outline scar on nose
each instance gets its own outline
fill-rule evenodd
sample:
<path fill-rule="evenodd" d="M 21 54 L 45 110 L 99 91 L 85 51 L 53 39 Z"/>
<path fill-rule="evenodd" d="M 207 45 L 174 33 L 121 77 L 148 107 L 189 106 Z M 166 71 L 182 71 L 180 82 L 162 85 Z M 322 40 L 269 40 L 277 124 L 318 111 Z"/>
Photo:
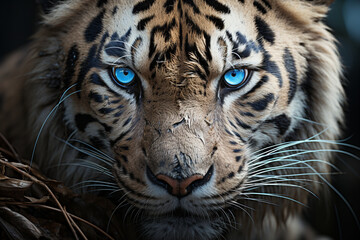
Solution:
<path fill-rule="evenodd" d="M 176 123 L 172 125 L 174 127 L 172 128 L 177 128 L 178 127 L 184 123 L 185 123 L 185 119 L 184 117 L 181 121 Z"/>
<path fill-rule="evenodd" d="M 168 132 L 172 132 L 173 130 L 174 129 L 175 129 L 180 126 L 186 122 L 186 120 L 184 117 L 181 121 L 177 122 L 172 125 L 172 129 L 168 129 Z"/>

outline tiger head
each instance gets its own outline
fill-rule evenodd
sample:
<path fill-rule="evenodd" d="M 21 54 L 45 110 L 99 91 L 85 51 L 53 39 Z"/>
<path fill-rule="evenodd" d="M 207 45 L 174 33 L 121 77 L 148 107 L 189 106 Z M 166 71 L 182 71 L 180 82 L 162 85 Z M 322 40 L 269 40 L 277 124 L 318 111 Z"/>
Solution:
<path fill-rule="evenodd" d="M 34 39 L 33 47 L 38 55 L 32 59 L 32 76 L 28 84 L 28 102 L 34 126 L 40 126 L 49 110 L 43 106 L 59 106 L 61 110 L 40 136 L 35 158 L 44 169 L 56 165 L 60 155 L 67 166 L 58 168 L 50 168 L 50 172 L 70 185 L 86 181 L 98 181 L 108 178 L 112 183 L 107 185 L 122 192 L 121 200 L 125 199 L 128 207 L 136 209 L 142 213 L 140 228 L 146 239 L 212 239 L 231 231 L 234 226 L 245 234 L 269 215 L 284 222 L 289 215 L 298 213 L 310 193 L 317 192 L 321 182 L 327 179 L 322 175 L 329 171 L 330 154 L 325 150 L 333 148 L 332 141 L 338 136 L 342 115 L 343 90 L 340 82 L 341 68 L 334 39 L 323 22 L 331 1 L 281 0 L 150 0 L 130 1 L 108 0 L 60 1 L 45 14 L 43 24 Z M 45 84 L 43 76 L 54 71 L 58 73 L 51 84 Z M 85 162 L 88 167 L 73 167 Z M 41 148 L 41 144 L 48 146 L 47 152 Z M 40 128 L 34 128 L 34 138 Z"/>

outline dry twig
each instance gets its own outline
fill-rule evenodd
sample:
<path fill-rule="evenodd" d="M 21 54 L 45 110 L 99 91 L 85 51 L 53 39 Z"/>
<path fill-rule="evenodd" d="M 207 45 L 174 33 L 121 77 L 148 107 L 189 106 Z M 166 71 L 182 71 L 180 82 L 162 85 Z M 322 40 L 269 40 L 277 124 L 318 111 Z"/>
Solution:
<path fill-rule="evenodd" d="M 63 214 L 70 228 L 73 233 L 76 240 L 80 240 L 79 239 L 75 230 L 72 224 L 69 216 L 54 194 L 48 186 L 43 182 L 39 180 L 33 176 L 24 171 L 23 171 L 9 163 L 5 158 L 4 159 L 0 153 L 0 164 L 4 165 L 7 167 L 12 169 L 17 172 L 33 181 L 35 183 L 43 187 L 48 192 L 55 202 Z"/>
<path fill-rule="evenodd" d="M 7 189 L 0 197 L 0 207 L 12 207 L 14 216 L 19 212 L 20 216 L 24 216 L 26 220 L 25 224 L 31 224 L 32 218 L 31 210 L 26 210 L 29 208 L 39 208 L 56 212 L 62 214 L 66 221 L 65 225 L 53 219 L 49 220 L 45 215 L 45 220 L 41 217 L 37 220 L 35 224 L 40 224 L 41 229 L 45 229 L 47 239 L 60 236 L 70 236 L 63 226 L 68 226 L 75 240 L 82 239 L 87 240 L 88 238 L 84 233 L 76 222 L 86 224 L 82 227 L 88 226 L 96 231 L 92 233 L 100 239 L 107 238 L 105 239 L 115 240 L 115 238 L 94 224 L 80 217 L 70 213 L 65 208 L 55 194 L 61 194 L 65 201 L 70 201 L 72 207 L 77 202 L 71 199 L 81 199 L 87 206 L 86 198 L 79 198 L 70 191 L 65 189 L 63 185 L 59 182 L 54 181 L 45 177 L 35 168 L 28 165 L 26 160 L 22 159 L 6 138 L 0 132 L 0 165 L 3 170 L 0 174 L 0 185 L 4 188 L 11 186 L 11 191 L 15 191 L 17 195 L 6 195 Z M 36 188 L 33 187 L 21 190 L 19 195 L 20 184 L 25 180 L 22 179 L 29 179 L 26 180 L 42 187 L 46 193 L 44 197 L 42 192 L 39 198 L 29 197 L 34 194 L 37 195 Z M 20 231 L 25 231 L 23 236 L 26 238 L 25 232 L 30 230 L 21 227 L 15 223 L 10 230 L 0 226 L 0 238 L 4 236 L 2 230 L 11 235 L 11 229 L 17 229 Z M 46 202 L 51 198 L 57 206 L 51 206 Z M 23 178 L 14 177 L 18 173 Z M 25 196 L 25 190 L 27 190 L 30 195 Z M 114 233 L 115 235 L 120 233 L 116 229 Z M 117 237 L 124 236 L 121 232 Z M 56 234 L 61 229 L 61 235 Z M 5 169 L 10 169 L 13 171 L 5 171 Z M 48 227 L 46 222 L 51 223 Z M 103 201 L 100 197 L 98 201 Z M 94 213 L 97 211 L 95 206 Z M 14 224 L 9 221 L 8 224 Z M 112 206 L 110 203 L 109 210 Z M 13 184 L 9 186 L 9 182 Z M 73 210 L 77 211 L 75 207 Z M 43 226 L 41 222 L 45 224 Z M 94 236 L 88 236 L 92 238 Z M 102 216 L 106 217 L 107 215 Z"/>

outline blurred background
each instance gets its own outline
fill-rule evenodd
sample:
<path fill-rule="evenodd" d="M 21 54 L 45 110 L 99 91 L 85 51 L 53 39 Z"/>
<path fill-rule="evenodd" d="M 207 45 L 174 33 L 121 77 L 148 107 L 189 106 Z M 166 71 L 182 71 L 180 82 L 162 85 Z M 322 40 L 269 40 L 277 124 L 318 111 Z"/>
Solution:
<path fill-rule="evenodd" d="M 337 165 L 341 172 L 333 175 L 333 186 L 340 192 L 341 196 L 333 191 L 331 193 L 332 197 L 331 201 L 323 202 L 316 200 L 309 204 L 306 216 L 319 233 L 330 236 L 334 239 L 359 239 L 360 233 L 360 226 L 357 222 L 360 218 L 360 161 L 352 157 L 342 155 L 338 156 Z M 332 5 L 327 21 L 339 41 L 339 48 L 345 69 L 346 82 L 345 83 L 348 99 L 348 106 L 346 107 L 347 123 L 344 138 L 347 143 L 360 147 L 360 0 L 337 0 Z M 35 32 L 38 20 L 39 21 L 35 0 L 10 0 L 2 1 L 0 11 L 0 61 L 4 59 L 7 55 L 17 48 L 25 44 L 29 41 L 29 37 Z M 360 157 L 360 151 L 349 148 L 344 149 Z"/>

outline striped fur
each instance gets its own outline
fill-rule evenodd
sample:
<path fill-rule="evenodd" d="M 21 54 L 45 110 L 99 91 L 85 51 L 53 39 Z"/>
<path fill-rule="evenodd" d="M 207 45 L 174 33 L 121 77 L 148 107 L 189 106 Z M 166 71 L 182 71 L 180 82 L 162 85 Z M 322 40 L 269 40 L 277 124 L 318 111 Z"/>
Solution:
<path fill-rule="evenodd" d="M 332 152 L 343 121 L 342 105 L 344 96 L 341 80 L 341 66 L 334 39 L 323 22 L 331 1 L 279 0 L 122 0 L 74 0 L 60 2 L 54 6 L 47 5 L 42 25 L 27 50 L 26 56 L 20 55 L 1 68 L 0 95 L 4 103 L 0 110 L 0 128 L 14 143 L 22 154 L 32 160 L 51 176 L 60 179 L 70 186 L 82 186 L 84 191 L 97 187 L 103 190 L 121 192 L 117 200 L 125 200 L 125 208 L 134 209 L 142 220 L 138 227 L 139 235 L 149 239 L 216 239 L 222 237 L 234 239 L 260 237 L 263 228 L 276 234 L 277 227 L 262 228 L 265 219 L 275 219 L 279 223 L 288 223 L 290 216 L 297 216 L 311 195 L 319 192 L 331 167 Z M 155 176 L 163 174 L 175 179 L 208 174 L 211 168 L 213 172 L 207 183 L 196 188 L 187 196 L 180 198 L 171 195 L 149 177 L 148 170 Z M 246 85 L 236 91 L 223 85 L 223 74 L 232 67 L 249 69 L 251 75 Z M 134 70 L 138 77 L 136 84 L 126 89 L 115 84 L 108 71 L 112 66 L 126 66 Z"/>

